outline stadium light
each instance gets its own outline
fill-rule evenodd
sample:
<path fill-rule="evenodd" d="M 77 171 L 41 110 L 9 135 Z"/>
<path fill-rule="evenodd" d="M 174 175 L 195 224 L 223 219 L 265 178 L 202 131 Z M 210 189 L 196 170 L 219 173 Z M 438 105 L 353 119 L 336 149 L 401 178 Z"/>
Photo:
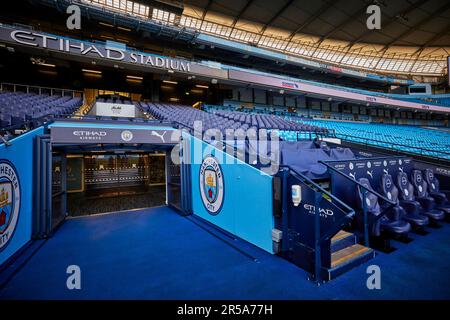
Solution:
<path fill-rule="evenodd" d="M 175 84 L 175 85 L 179 83 L 176 81 L 164 80 L 161 82 L 171 84 Z"/>
<path fill-rule="evenodd" d="M 102 72 L 100 71 L 88 69 L 82 69 L 82 72 L 89 73 L 97 74 L 101 74 Z"/>
<path fill-rule="evenodd" d="M 134 76 L 128 75 L 126 77 L 127 79 L 138 80 L 143 80 L 143 77 L 138 76 Z"/>
<path fill-rule="evenodd" d="M 131 32 L 132 30 L 128 28 L 118 26 L 117 28 L 120 30 L 127 31 L 127 32 Z"/>
<path fill-rule="evenodd" d="M 106 26 L 111 28 L 115 27 L 112 25 L 107 23 L 101 22 L 98 23 L 101 25 Z"/>
<path fill-rule="evenodd" d="M 208 89 L 209 87 L 210 86 L 202 85 L 197 84 L 196 86 L 195 84 L 196 87 L 201 88 Z"/>

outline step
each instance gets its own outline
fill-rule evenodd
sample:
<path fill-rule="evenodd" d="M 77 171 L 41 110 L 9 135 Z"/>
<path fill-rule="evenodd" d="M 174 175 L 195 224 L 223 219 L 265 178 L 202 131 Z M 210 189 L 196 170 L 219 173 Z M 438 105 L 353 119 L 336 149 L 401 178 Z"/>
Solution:
<path fill-rule="evenodd" d="M 357 239 L 355 235 L 352 233 L 341 230 L 331 239 L 331 252 L 333 253 L 338 251 L 347 247 L 349 247 L 357 243 Z"/>
<path fill-rule="evenodd" d="M 331 260 L 331 268 L 327 269 L 325 268 L 324 276 L 329 280 L 330 280 L 348 271 L 353 268 L 366 262 L 373 258 L 375 255 L 375 251 L 372 249 L 359 244 L 355 244 L 340 250 L 332 253 Z"/>

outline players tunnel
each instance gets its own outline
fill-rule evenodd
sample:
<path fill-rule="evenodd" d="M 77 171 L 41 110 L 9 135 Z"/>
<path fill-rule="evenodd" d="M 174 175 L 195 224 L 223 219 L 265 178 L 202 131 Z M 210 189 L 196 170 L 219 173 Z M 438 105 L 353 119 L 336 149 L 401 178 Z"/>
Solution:
<path fill-rule="evenodd" d="M 68 217 L 76 217 L 168 205 L 181 212 L 189 210 L 182 205 L 181 195 L 183 186 L 181 176 L 183 171 L 179 163 L 179 138 L 170 123 L 131 124 L 84 122 L 58 121 L 49 125 L 44 134 L 36 137 L 36 168 L 35 209 L 34 234 L 38 236 L 46 236 Z"/>

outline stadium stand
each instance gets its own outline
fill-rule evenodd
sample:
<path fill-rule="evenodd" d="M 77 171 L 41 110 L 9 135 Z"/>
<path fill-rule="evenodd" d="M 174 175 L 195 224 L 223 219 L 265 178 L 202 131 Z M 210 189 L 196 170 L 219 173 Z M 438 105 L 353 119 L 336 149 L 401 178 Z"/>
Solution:
<path fill-rule="evenodd" d="M 448 50 L 439 45 L 448 40 L 439 20 L 450 11 L 450 5 L 434 0 L 383 6 L 394 27 L 398 24 L 398 12 L 411 10 L 410 24 L 426 27 L 427 33 L 409 29 L 395 37 L 401 29 L 384 26 L 383 35 L 373 30 L 358 35 L 361 24 L 366 14 L 367 1 L 307 1 L 282 3 L 268 0 L 234 1 L 232 5 L 224 0 L 148 1 L 128 0 L 29 0 L 11 2 L 0 14 L 0 248 L 0 299 L 76 299 L 215 298 L 253 299 L 316 298 L 329 299 L 450 298 L 449 262 L 450 248 L 450 93 L 444 73 Z M 383 290 L 368 290 L 369 265 L 382 267 Z M 69 290 L 67 265 L 81 267 L 83 290 Z M 70 5 L 78 6 L 83 28 L 67 30 L 66 18 Z M 243 22 L 262 31 L 242 31 Z M 318 41 L 312 51 L 304 36 Z M 338 20 L 323 23 L 325 16 Z"/>
<path fill-rule="evenodd" d="M 76 97 L 53 95 L 29 93 L 17 92 L 0 92 L 0 125 L 2 129 L 10 127 L 14 127 L 18 128 L 30 122 L 31 127 L 36 127 L 55 117 L 69 116 L 75 112 L 82 104 L 81 98 Z"/>
<path fill-rule="evenodd" d="M 289 127 L 289 123 L 297 122 L 302 126 L 309 125 L 313 127 L 325 128 L 339 138 L 346 140 L 379 147 L 431 157 L 436 157 L 444 159 L 450 159 L 450 134 L 445 128 L 441 130 L 438 128 L 432 129 L 415 126 L 382 124 L 363 122 L 354 122 L 352 117 L 341 114 L 334 118 L 347 121 L 336 121 L 313 119 L 305 117 L 300 117 L 287 113 L 279 113 L 279 117 L 273 115 L 269 116 L 275 118 L 283 117 L 290 121 L 278 129 L 284 129 Z M 260 113 L 271 113 L 269 105 L 266 109 L 259 109 L 257 115 L 253 114 L 253 109 L 248 109 L 243 112 L 238 112 L 238 114 L 246 115 L 246 119 L 252 119 L 256 117 L 265 117 Z M 220 111 L 220 106 L 205 105 L 204 108 L 212 113 L 224 115 L 237 113 L 232 111 Z M 284 132 L 282 130 L 279 135 L 286 140 L 297 140 L 296 134 L 289 131 Z M 229 105 L 221 109 L 236 110 L 236 106 Z M 292 130 L 297 131 L 303 127 L 291 126 Z M 319 112 L 316 116 L 320 117 Z"/>
<path fill-rule="evenodd" d="M 391 125 L 371 123 L 361 123 L 315 120 L 310 120 L 301 118 L 301 122 L 313 125 L 322 126 L 330 130 L 334 130 L 336 137 L 351 141 L 404 152 L 432 157 L 436 157 L 446 159 L 450 159 L 450 134 L 444 131 L 427 129 L 419 127 L 399 125 Z"/>
<path fill-rule="evenodd" d="M 327 135 L 329 131 L 314 125 L 306 125 L 286 120 L 277 116 L 267 115 L 253 115 L 237 112 L 228 112 L 224 111 L 212 113 L 209 113 L 186 106 L 163 103 L 140 103 L 141 107 L 157 119 L 180 122 L 184 127 L 193 129 L 195 121 L 202 121 L 203 131 L 210 129 L 217 129 L 224 133 L 226 129 L 242 130 L 255 129 L 271 129 L 278 130 L 282 132 L 292 132 L 293 136 L 298 132 L 312 132 L 319 134 Z"/>

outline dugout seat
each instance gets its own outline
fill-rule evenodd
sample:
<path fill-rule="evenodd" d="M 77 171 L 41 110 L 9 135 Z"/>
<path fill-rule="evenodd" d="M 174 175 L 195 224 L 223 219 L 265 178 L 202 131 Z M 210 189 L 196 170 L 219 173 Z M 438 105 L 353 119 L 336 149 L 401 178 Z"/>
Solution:
<path fill-rule="evenodd" d="M 433 221 L 438 221 L 444 219 L 444 212 L 437 210 L 425 210 L 419 201 L 416 201 L 415 190 L 414 186 L 410 182 L 406 173 L 401 171 L 397 176 L 397 185 L 400 191 L 399 196 L 400 201 L 400 205 L 406 210 L 408 214 L 414 213 L 417 214 L 422 214 L 426 216 Z"/>
<path fill-rule="evenodd" d="M 364 198 L 362 188 L 358 186 L 358 197 L 361 209 L 365 205 L 368 213 L 369 229 L 370 236 L 378 237 L 383 232 L 394 235 L 400 235 L 408 233 L 410 231 L 411 227 L 409 223 L 401 219 L 401 214 L 394 212 L 387 215 L 383 213 L 379 204 L 378 197 L 374 194 L 370 192 L 366 192 Z M 361 178 L 357 181 L 367 189 L 373 191 L 373 190 L 368 179 L 364 178 Z M 359 221 L 360 226 L 363 221 Z"/>
<path fill-rule="evenodd" d="M 433 170 L 429 169 L 425 169 L 423 173 L 426 182 L 428 186 L 428 191 L 430 196 L 434 199 L 436 203 L 436 207 L 440 210 L 444 211 L 446 214 L 450 214 L 450 204 L 447 197 L 445 193 L 440 191 L 440 185 L 439 181 L 434 175 L 434 174 Z"/>
<path fill-rule="evenodd" d="M 382 194 L 389 200 L 398 203 L 389 210 L 393 213 L 389 213 L 408 222 L 415 227 L 422 227 L 426 226 L 429 222 L 428 217 L 418 213 L 414 212 L 408 212 L 400 205 L 399 200 L 399 190 L 395 185 L 393 179 L 391 175 L 384 173 L 381 179 L 381 186 Z"/>

